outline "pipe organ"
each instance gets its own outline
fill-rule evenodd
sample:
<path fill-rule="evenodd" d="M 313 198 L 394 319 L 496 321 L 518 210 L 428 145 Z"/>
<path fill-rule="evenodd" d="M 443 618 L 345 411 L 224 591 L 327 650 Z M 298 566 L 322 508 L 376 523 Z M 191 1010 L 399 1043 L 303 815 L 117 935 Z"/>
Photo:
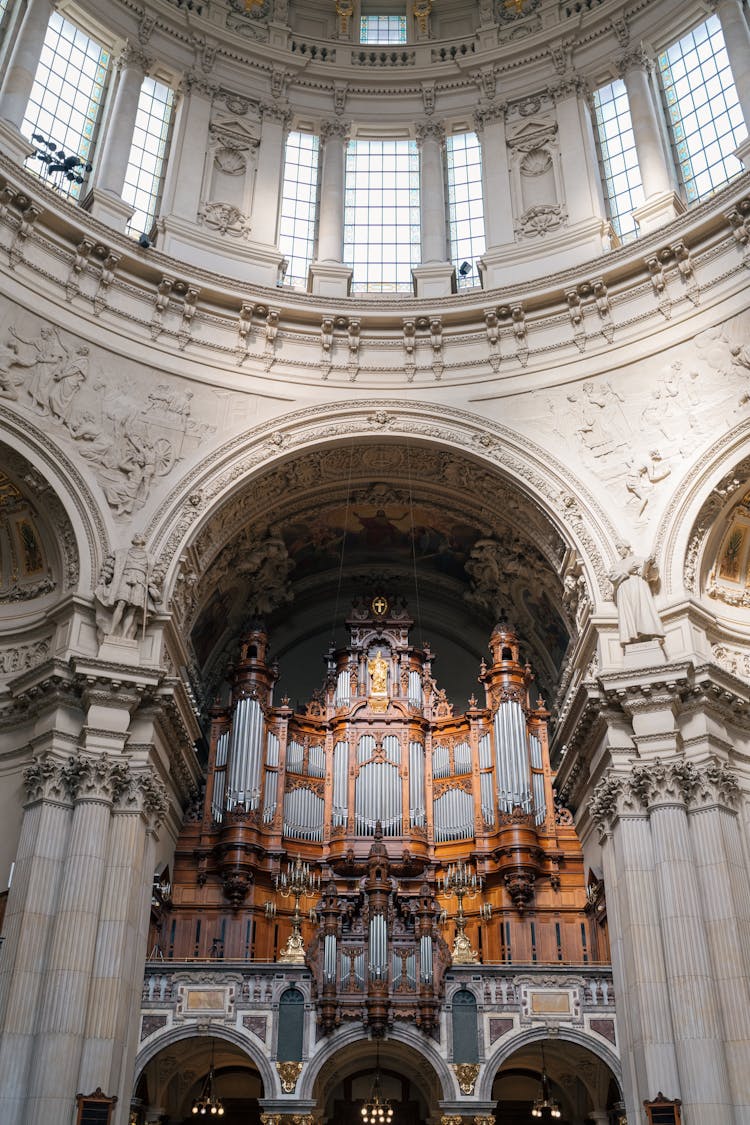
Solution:
<path fill-rule="evenodd" d="M 481 902 L 467 904 L 466 937 L 486 961 L 584 961 L 607 956 L 606 934 L 588 913 L 581 855 L 569 812 L 555 807 L 544 704 L 530 702 L 531 669 L 520 660 L 518 637 L 507 624 L 497 624 L 489 640 L 489 657 L 477 668 L 483 696 L 458 715 L 435 680 L 433 652 L 410 641 L 412 623 L 404 604 L 380 595 L 356 602 L 347 621 L 349 644 L 326 654 L 323 688 L 301 713 L 272 699 L 277 672 L 268 655 L 269 641 L 262 621 L 250 627 L 231 673 L 229 704 L 212 710 L 206 797 L 199 815 L 187 819 L 176 852 L 173 902 L 162 907 L 151 937 L 168 958 L 202 951 L 212 926 L 221 922 L 221 956 L 275 959 L 289 933 L 290 908 L 274 894 L 274 878 L 284 857 L 295 856 L 321 868 L 323 895 L 303 927 L 309 963 L 315 974 L 321 1025 L 328 1031 L 342 1019 L 364 1017 L 376 1034 L 392 1018 L 413 1018 L 426 1032 L 434 1027 L 443 977 L 450 964 L 451 923 L 442 929 L 438 874 L 459 859 L 472 863 L 483 889 Z"/>

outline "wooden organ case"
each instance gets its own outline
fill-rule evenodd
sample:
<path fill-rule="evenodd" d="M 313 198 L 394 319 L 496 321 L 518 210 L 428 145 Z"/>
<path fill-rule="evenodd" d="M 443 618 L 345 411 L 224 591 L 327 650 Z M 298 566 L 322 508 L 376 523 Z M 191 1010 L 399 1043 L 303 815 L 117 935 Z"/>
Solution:
<path fill-rule="evenodd" d="M 150 946 L 166 959 L 279 960 L 292 928 L 291 902 L 280 894 L 279 875 L 297 857 L 320 874 L 319 891 L 304 903 L 302 934 L 317 996 L 319 1022 L 326 1033 L 346 1019 L 363 1020 L 377 1036 L 392 1019 L 411 1019 L 428 1034 L 436 1029 L 444 976 L 451 965 L 457 900 L 451 893 L 451 873 L 460 870 L 472 878 L 460 902 L 469 960 L 523 965 L 609 961 L 606 925 L 588 903 L 581 851 L 569 812 L 555 804 L 544 703 L 530 704 L 531 669 L 520 660 L 518 637 L 507 624 L 497 624 L 489 640 L 490 659 L 478 669 L 484 700 L 471 699 L 466 713 L 457 715 L 434 679 L 431 649 L 414 647 L 409 638 L 413 623 L 403 603 L 380 595 L 355 603 L 347 621 L 349 645 L 327 653 L 325 686 L 301 713 L 272 699 L 276 674 L 262 622 L 249 629 L 230 675 L 231 702 L 212 711 L 206 796 L 188 815 L 178 841 L 170 893 L 156 896 Z"/>

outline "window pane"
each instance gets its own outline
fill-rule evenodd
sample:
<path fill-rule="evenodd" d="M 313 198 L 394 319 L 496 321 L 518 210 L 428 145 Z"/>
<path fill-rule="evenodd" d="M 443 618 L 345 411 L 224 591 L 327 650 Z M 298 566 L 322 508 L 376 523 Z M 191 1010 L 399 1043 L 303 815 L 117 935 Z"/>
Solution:
<path fill-rule="evenodd" d="M 485 250 L 485 239 L 483 206 L 481 148 L 477 136 L 472 132 L 448 137 L 446 144 L 449 224 L 451 259 L 456 269 L 457 282 L 459 290 L 480 285 L 480 277 L 476 262 Z M 465 261 L 471 268 L 462 275 L 460 269 Z"/>
<path fill-rule="evenodd" d="M 344 261 L 353 267 L 352 291 L 412 292 L 412 270 L 420 262 L 419 160 L 416 142 L 404 140 L 390 141 L 359 141 L 349 141 L 346 162 Z"/>
<path fill-rule="evenodd" d="M 308 272 L 314 251 L 318 189 L 319 140 L 314 135 L 298 132 L 291 132 L 286 143 L 279 240 L 279 247 L 288 263 L 284 285 L 306 289 Z"/>
<path fill-rule="evenodd" d="M 407 36 L 406 17 L 402 15 L 370 15 L 361 17 L 360 24 L 360 43 L 371 44 L 407 43 Z"/>
<path fill-rule="evenodd" d="M 31 140 L 34 134 L 41 134 L 45 141 L 53 143 L 62 163 L 63 159 L 78 156 L 84 164 L 93 161 L 96 128 L 109 74 L 110 52 L 103 46 L 86 35 L 57 12 L 52 12 L 44 45 L 21 131 L 26 138 Z M 50 172 L 50 181 L 72 197 L 79 198 L 82 185 L 60 173 Z M 27 160 L 27 167 L 38 172 L 45 167 L 34 155 Z M 78 175 L 74 167 L 71 174 Z"/>
<path fill-rule="evenodd" d="M 624 82 L 619 79 L 593 92 L 594 108 L 599 146 L 600 165 L 610 221 L 621 242 L 626 242 L 634 238 L 638 232 L 632 213 L 644 200 L 644 196 L 634 138 L 628 99 Z"/>
<path fill-rule="evenodd" d="M 747 135 L 747 129 L 742 117 L 718 16 L 712 16 L 662 53 L 657 59 L 665 107 L 678 169 L 688 203 L 705 198 L 742 171 L 742 165 L 732 153 Z"/>
<path fill-rule="evenodd" d="M 127 228 L 128 233 L 137 238 L 142 234 L 149 234 L 156 216 L 162 185 L 167 153 L 167 145 L 174 104 L 174 94 L 173 89 L 147 76 L 142 82 L 136 121 L 122 196 L 135 210 Z"/>

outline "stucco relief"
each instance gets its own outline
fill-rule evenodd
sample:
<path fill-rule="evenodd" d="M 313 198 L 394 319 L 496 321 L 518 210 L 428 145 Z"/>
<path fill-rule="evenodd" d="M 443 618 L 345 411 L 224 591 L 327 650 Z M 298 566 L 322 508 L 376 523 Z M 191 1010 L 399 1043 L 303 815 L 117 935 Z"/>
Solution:
<path fill-rule="evenodd" d="M 49 325 L 41 324 L 37 329 L 8 327 L 4 352 L 5 375 L 0 375 L 0 383 L 13 391 L 4 396 L 14 399 L 14 407 L 41 419 L 74 444 L 82 457 L 92 465 L 107 502 L 116 517 L 127 518 L 144 506 L 158 478 L 169 475 L 217 427 L 192 418 L 194 391 L 184 389 L 184 382 L 165 377 L 163 382 L 149 369 L 128 370 L 123 363 L 122 380 L 107 379 L 110 357 Z M 213 412 L 209 408 L 199 410 L 203 417 Z"/>

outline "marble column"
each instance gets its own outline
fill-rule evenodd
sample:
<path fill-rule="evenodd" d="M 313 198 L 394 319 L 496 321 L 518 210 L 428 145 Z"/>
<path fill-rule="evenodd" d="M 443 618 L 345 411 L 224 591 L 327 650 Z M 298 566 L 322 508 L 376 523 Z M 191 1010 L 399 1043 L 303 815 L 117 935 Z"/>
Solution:
<path fill-rule="evenodd" d="M 741 0 L 712 0 L 711 6 L 719 18 L 721 25 L 728 57 L 740 105 L 748 132 L 750 135 L 750 31 Z M 738 145 L 737 154 L 747 169 L 750 165 L 750 136 Z"/>
<path fill-rule="evenodd" d="M 154 866 L 154 834 L 167 805 L 163 788 L 149 770 L 137 776 L 128 773 L 125 784 L 114 805 L 105 873 L 102 901 L 88 1002 L 78 1088 L 87 1092 L 100 1086 L 109 1093 L 116 1093 L 121 1101 L 127 1101 L 131 1092 L 133 1063 L 136 1043 Z"/>
<path fill-rule="evenodd" d="M 686 801 L 693 783 L 690 771 L 685 771 L 682 762 L 668 765 L 657 761 L 634 772 L 636 790 L 649 810 L 659 894 L 660 916 L 681 1094 L 686 1113 L 703 1125 L 731 1125 L 735 1120 L 723 1047 L 723 1034 L 701 900 L 701 891 L 696 869 L 696 858 L 688 829 Z"/>
<path fill-rule="evenodd" d="M 436 297 L 450 294 L 455 289 L 455 270 L 448 258 L 448 241 L 446 225 L 444 158 L 445 133 L 442 125 L 433 121 L 427 121 L 417 125 L 416 134 L 420 157 L 421 263 L 413 271 L 416 295 L 420 297 Z"/>
<path fill-rule="evenodd" d="M 42 971 L 47 946 L 54 924 L 58 889 L 69 839 L 71 819 L 71 800 L 61 764 L 48 755 L 35 761 L 24 773 L 28 798 L 21 829 L 13 880 L 8 899 L 4 927 L 5 938 L 0 963 L 0 1119 L 5 1125 L 22 1125 L 37 1015 L 41 1001 Z"/>
<path fill-rule="evenodd" d="M 669 1096 L 679 1096 L 679 1079 L 674 1044 L 674 1033 L 660 915 L 659 891 L 648 815 L 632 792 L 629 778 L 612 773 L 596 787 L 589 808 L 603 839 L 604 875 L 612 941 L 612 962 L 621 1039 L 620 1047 L 626 1068 L 623 1076 L 628 1116 L 638 1121 L 644 1099 L 655 1096 L 658 1091 L 676 1091 Z"/>
<path fill-rule="evenodd" d="M 750 930 L 750 886 L 742 852 L 741 830 L 737 812 L 740 796 L 737 780 L 722 764 L 713 763 L 703 772 L 688 812 L 688 822 L 698 880 L 699 892 L 713 970 L 716 993 L 721 1013 L 730 1092 L 736 1121 L 745 1125 L 750 1119 L 750 968 L 746 937 Z"/>
<path fill-rule="evenodd" d="M 335 297 L 348 295 L 352 273 L 351 268 L 343 263 L 345 168 L 346 147 L 348 138 L 349 122 L 338 119 L 323 123 L 320 132 L 322 163 L 319 212 L 317 259 L 310 266 L 313 294 Z"/>
<path fill-rule="evenodd" d="M 107 125 L 101 157 L 95 170 L 95 180 L 89 208 L 92 215 L 118 230 L 124 231 L 133 212 L 131 206 L 121 200 L 136 121 L 142 83 L 149 65 L 149 60 L 140 49 L 132 45 L 128 45 L 117 60 L 118 78 L 112 110 Z"/>
<path fill-rule="evenodd" d="M 30 1069 L 27 1107 L 24 1125 L 57 1125 L 71 1117 L 71 1077 L 78 1074 L 84 1033 L 91 968 L 95 950 L 111 815 L 113 788 L 117 783 L 117 768 L 105 757 L 95 759 L 78 756 L 66 765 L 69 786 L 75 796 L 69 841 L 61 880 L 54 925 L 48 950 L 41 992 L 34 1051 Z"/>
<path fill-rule="evenodd" d="M 657 112 L 650 76 L 653 64 L 643 47 L 639 46 L 619 59 L 619 71 L 627 91 L 635 144 L 644 192 L 645 201 L 633 214 L 641 230 L 646 231 L 669 222 L 685 210 L 685 205 L 676 193 L 674 174 L 668 161 L 664 135 Z"/>
<path fill-rule="evenodd" d="M 26 12 L 15 40 L 0 94 L 0 149 L 20 164 L 33 149 L 19 133 L 27 107 L 53 7 L 52 0 L 28 0 Z"/>

